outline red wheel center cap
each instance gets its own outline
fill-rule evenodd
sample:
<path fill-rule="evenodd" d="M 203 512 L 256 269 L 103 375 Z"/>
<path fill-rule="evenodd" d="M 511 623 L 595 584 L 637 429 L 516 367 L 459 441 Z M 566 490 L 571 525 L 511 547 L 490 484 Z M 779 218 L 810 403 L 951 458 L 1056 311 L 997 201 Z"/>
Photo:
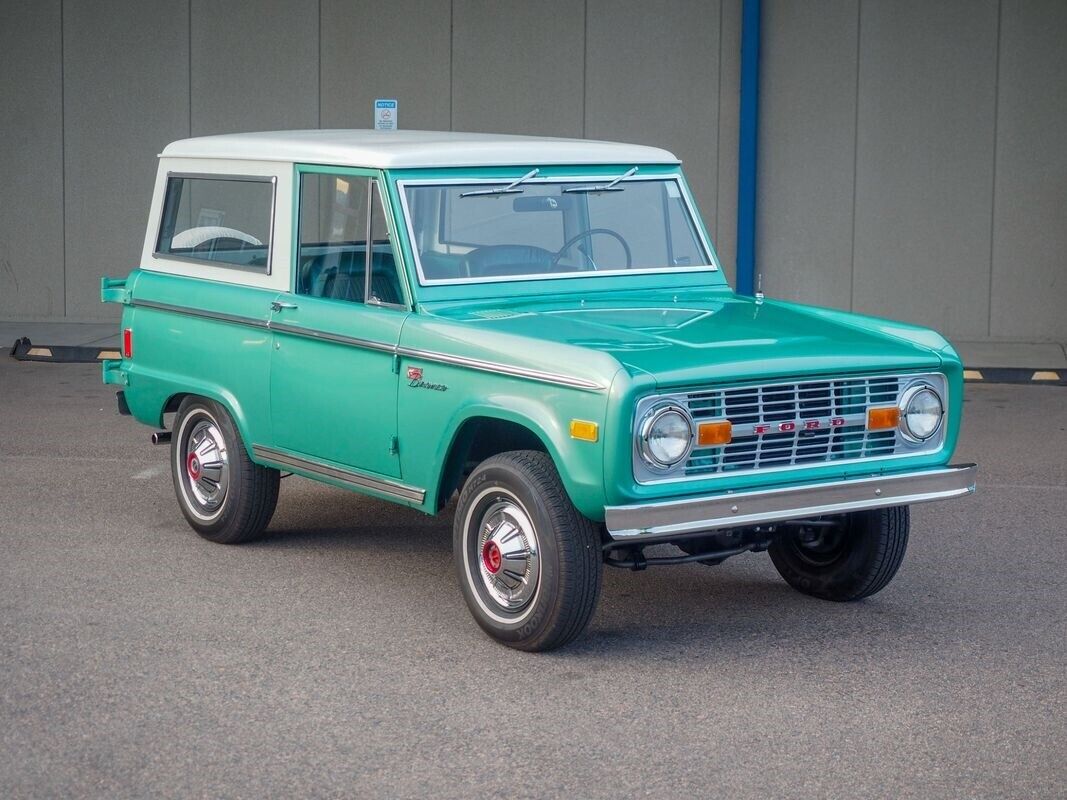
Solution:
<path fill-rule="evenodd" d="M 485 543 L 482 553 L 483 562 L 487 571 L 491 574 L 495 574 L 501 569 L 501 552 L 499 547 L 496 542 L 490 540 Z"/>
<path fill-rule="evenodd" d="M 188 455 L 187 464 L 187 469 L 190 477 L 194 480 L 198 480 L 201 474 L 201 465 L 195 452 Z"/>

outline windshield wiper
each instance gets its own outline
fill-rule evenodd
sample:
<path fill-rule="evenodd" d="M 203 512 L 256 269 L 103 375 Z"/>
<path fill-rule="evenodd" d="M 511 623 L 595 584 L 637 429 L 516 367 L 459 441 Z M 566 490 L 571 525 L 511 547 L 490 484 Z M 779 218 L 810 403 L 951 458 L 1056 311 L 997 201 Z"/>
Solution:
<path fill-rule="evenodd" d="M 565 193 L 573 192 L 582 193 L 589 193 L 611 191 L 621 191 L 624 187 L 615 187 L 620 181 L 633 175 L 638 172 L 638 167 L 635 166 L 609 183 L 605 184 L 587 186 L 569 187 L 561 190 Z"/>
<path fill-rule="evenodd" d="M 491 195 L 510 193 L 521 193 L 525 190 L 516 187 L 539 174 L 539 169 L 535 168 L 506 186 L 496 188 L 475 190 L 464 192 L 460 194 L 461 198 L 470 196 Z"/>

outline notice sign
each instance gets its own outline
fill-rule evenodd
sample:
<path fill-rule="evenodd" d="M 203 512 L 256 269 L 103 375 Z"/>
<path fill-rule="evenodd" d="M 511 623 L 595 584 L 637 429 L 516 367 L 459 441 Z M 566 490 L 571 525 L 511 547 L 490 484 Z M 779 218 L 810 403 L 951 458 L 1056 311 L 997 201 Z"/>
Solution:
<path fill-rule="evenodd" d="M 397 130 L 397 99 L 376 99 L 375 104 L 375 129 L 380 130 Z"/>

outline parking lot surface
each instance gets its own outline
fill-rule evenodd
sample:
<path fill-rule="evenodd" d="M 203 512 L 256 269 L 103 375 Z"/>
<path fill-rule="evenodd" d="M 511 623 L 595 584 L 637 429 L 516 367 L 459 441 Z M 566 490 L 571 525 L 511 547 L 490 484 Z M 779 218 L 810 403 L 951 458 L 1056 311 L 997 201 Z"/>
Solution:
<path fill-rule="evenodd" d="M 1062 797 L 1067 776 L 1067 535 L 1067 388 L 969 385 L 964 433 L 955 461 L 979 461 L 979 492 L 972 498 L 914 508 L 909 553 L 895 581 L 877 596 L 856 604 L 833 604 L 796 594 L 780 579 L 765 554 L 740 556 L 714 568 L 699 565 L 606 572 L 600 607 L 586 635 L 565 650 L 539 655 L 512 651 L 488 640 L 472 621 L 458 590 L 451 562 L 451 522 L 291 477 L 283 481 L 280 505 L 264 541 L 235 548 L 207 543 L 186 527 L 173 496 L 165 449 L 148 445 L 149 429 L 116 414 L 113 389 L 100 385 L 96 366 L 17 363 L 0 357 L 0 795 L 7 797 L 511 796 L 516 797 Z"/>

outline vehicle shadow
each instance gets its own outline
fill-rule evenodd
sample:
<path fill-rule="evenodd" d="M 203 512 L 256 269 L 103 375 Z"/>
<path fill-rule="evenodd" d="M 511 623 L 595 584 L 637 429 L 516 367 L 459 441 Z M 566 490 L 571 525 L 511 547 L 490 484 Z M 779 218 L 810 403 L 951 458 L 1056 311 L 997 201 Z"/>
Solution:
<path fill-rule="evenodd" d="M 837 604 L 806 597 L 793 590 L 779 577 L 766 554 L 744 554 L 715 567 L 693 564 L 650 568 L 639 573 L 605 567 L 599 607 L 584 636 L 550 656 L 554 658 L 586 660 L 633 655 L 636 659 L 687 660 L 695 657 L 715 660 L 717 649 L 735 659 L 740 654 L 831 646 L 836 639 L 855 637 L 891 637 L 912 626 L 907 605 L 884 601 L 892 591 L 857 603 Z M 387 503 L 339 491 L 324 499 L 317 491 L 281 507 L 265 538 L 247 546 L 267 550 L 311 550 L 324 552 L 345 571 L 373 578 L 395 588 L 407 585 L 414 591 L 395 593 L 395 612 L 402 617 L 421 614 L 426 595 L 439 598 L 439 610 L 452 620 L 458 635 L 482 636 L 470 623 L 457 587 L 452 560 L 452 509 L 433 517 Z"/>

